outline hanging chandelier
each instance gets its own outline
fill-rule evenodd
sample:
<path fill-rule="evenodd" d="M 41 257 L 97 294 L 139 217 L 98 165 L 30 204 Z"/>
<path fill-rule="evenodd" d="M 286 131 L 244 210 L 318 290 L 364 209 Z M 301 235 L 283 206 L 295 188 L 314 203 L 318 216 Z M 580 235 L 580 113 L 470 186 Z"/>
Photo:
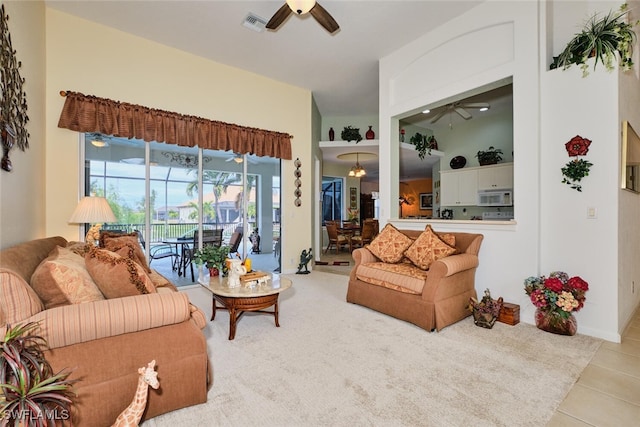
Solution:
<path fill-rule="evenodd" d="M 356 153 L 356 163 L 350 170 L 348 176 L 350 177 L 354 177 L 359 178 L 367 174 L 364 168 L 359 164 L 359 160 L 358 153 Z"/>

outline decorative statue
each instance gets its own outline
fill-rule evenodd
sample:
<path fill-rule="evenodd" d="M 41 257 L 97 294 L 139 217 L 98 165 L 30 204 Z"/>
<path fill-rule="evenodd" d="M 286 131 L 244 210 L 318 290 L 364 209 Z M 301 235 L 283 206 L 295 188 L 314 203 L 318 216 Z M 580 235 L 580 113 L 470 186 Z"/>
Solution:
<path fill-rule="evenodd" d="M 240 279 L 241 275 L 247 274 L 247 270 L 242 264 L 242 260 L 238 259 L 229 259 L 228 286 L 230 288 L 236 288 L 241 286 Z"/>
<path fill-rule="evenodd" d="M 298 270 L 295 274 L 309 274 L 310 272 L 308 269 L 307 265 L 309 262 L 313 257 L 312 252 L 312 248 L 309 248 L 307 252 L 307 250 L 303 250 L 300 256 L 300 262 L 298 266 Z M 301 270 L 304 268 L 304 271 Z"/>
<path fill-rule="evenodd" d="M 138 370 L 139 376 L 137 389 L 132 402 L 117 418 L 112 427 L 131 427 L 138 426 L 146 406 L 148 394 L 148 388 L 149 384 L 153 389 L 159 389 L 159 382 L 157 378 L 157 372 L 154 370 L 156 361 L 152 360 L 146 367 L 143 367 Z"/>
<path fill-rule="evenodd" d="M 100 233 L 102 224 L 98 223 L 98 224 L 93 225 L 88 231 L 85 237 L 85 242 L 90 243 L 95 245 L 99 240 L 100 238 Z"/>
<path fill-rule="evenodd" d="M 258 228 L 256 227 L 251 234 L 249 238 L 249 239 L 252 244 L 252 253 L 255 254 L 259 254 L 261 253 L 260 246 L 260 236 L 258 233 Z"/>

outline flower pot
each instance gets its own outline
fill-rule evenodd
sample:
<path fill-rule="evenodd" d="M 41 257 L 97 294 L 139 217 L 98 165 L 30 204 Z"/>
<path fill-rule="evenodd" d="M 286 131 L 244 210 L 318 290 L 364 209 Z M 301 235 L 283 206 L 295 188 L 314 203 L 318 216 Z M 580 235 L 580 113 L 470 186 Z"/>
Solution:
<path fill-rule="evenodd" d="M 209 269 L 210 277 L 218 277 L 219 275 L 219 269 L 216 267 L 210 267 Z"/>
<path fill-rule="evenodd" d="M 568 318 L 565 318 L 555 311 L 545 310 L 538 308 L 535 313 L 535 318 L 536 326 L 540 329 L 547 332 L 563 335 L 574 336 L 577 331 L 577 321 L 571 313 Z"/>
<path fill-rule="evenodd" d="M 491 313 L 485 313 L 475 309 L 473 311 L 474 323 L 475 325 L 489 329 L 491 329 L 495 323 L 498 318 Z"/>

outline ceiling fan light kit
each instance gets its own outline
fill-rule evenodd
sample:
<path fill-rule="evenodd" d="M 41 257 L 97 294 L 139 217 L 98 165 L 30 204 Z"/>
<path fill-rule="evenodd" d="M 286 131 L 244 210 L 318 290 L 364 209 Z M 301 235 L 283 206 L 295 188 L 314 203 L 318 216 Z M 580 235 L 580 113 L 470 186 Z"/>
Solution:
<path fill-rule="evenodd" d="M 285 0 L 290 9 L 299 15 L 308 13 L 311 9 L 315 6 L 316 2 L 315 0 Z"/>
<path fill-rule="evenodd" d="M 108 147 L 109 145 L 108 141 L 104 140 L 102 136 L 98 134 L 94 134 L 94 135 L 91 140 L 91 144 L 97 148 L 101 148 Z"/>
<path fill-rule="evenodd" d="M 339 26 L 333 17 L 318 3 L 314 0 L 286 0 L 286 3 L 277 10 L 266 25 L 266 28 L 270 30 L 275 30 L 293 13 L 300 15 L 310 13 L 319 24 L 325 28 L 328 32 L 332 34 L 338 30 Z"/>

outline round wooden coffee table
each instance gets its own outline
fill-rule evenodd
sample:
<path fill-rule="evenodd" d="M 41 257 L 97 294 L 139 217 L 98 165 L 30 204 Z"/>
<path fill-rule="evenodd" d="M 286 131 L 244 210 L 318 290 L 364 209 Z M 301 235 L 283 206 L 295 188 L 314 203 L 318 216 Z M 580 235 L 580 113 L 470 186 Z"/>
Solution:
<path fill-rule="evenodd" d="M 235 339 L 236 324 L 245 312 L 257 312 L 270 314 L 274 316 L 276 327 L 279 327 L 278 310 L 278 298 L 280 293 L 292 286 L 292 281 L 289 279 L 276 274 L 271 274 L 271 280 L 266 283 L 252 287 L 243 287 L 229 288 L 226 278 L 219 279 L 214 277 L 211 281 L 208 277 L 197 282 L 211 292 L 213 296 L 212 315 L 211 320 L 215 319 L 216 309 L 224 309 L 229 312 L 230 324 L 229 340 Z M 274 311 L 266 311 L 263 309 L 274 306 Z M 223 306 L 217 306 L 219 302 Z"/>

